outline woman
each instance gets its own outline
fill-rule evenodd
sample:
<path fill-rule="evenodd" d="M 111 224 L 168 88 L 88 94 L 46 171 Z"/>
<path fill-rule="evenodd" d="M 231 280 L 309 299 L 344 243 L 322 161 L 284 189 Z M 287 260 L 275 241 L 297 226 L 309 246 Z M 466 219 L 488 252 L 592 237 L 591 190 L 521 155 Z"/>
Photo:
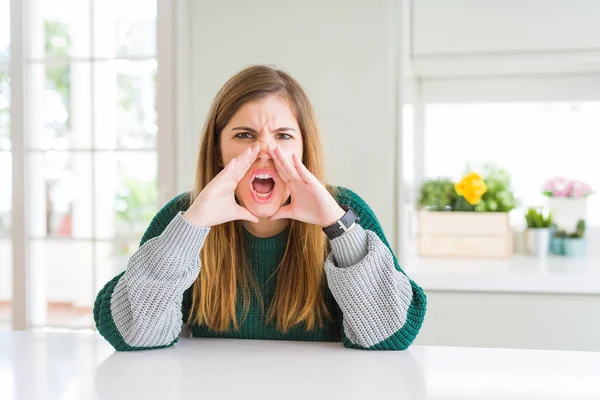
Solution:
<path fill-rule="evenodd" d="M 312 106 L 299 84 L 286 73 L 266 66 L 252 66 L 241 71 L 226 83 L 215 98 L 204 129 L 197 166 L 194 192 L 179 195 L 162 208 L 152 221 L 124 271 L 106 284 L 97 297 L 94 308 L 97 330 L 118 350 L 136 350 L 166 347 L 175 344 L 179 336 L 320 341 L 340 341 L 348 348 L 405 350 L 414 340 L 422 324 L 426 309 L 426 297 L 422 290 L 403 273 L 370 207 L 355 193 L 347 189 L 326 186 L 321 145 Z"/>

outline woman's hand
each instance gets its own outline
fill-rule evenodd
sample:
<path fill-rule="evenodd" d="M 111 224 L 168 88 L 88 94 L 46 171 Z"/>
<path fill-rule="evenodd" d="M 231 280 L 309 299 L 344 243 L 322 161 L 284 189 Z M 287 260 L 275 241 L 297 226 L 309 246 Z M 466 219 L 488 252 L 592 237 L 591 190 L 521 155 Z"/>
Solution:
<path fill-rule="evenodd" d="M 345 213 L 325 187 L 302 163 L 294 153 L 291 159 L 284 154 L 278 146 L 269 145 L 268 150 L 274 162 L 276 168 L 281 178 L 286 184 L 291 196 L 291 203 L 280 208 L 269 220 L 288 218 L 325 227 L 329 226 L 342 217 Z"/>
<path fill-rule="evenodd" d="M 244 176 L 256 159 L 260 149 L 259 145 L 246 150 L 237 157 L 231 160 L 225 167 L 202 191 L 194 201 L 190 207 L 183 215 L 186 220 L 197 226 L 209 227 L 235 220 L 245 220 L 257 223 L 260 219 L 245 208 L 240 206 L 235 200 L 234 192 L 238 183 Z"/>

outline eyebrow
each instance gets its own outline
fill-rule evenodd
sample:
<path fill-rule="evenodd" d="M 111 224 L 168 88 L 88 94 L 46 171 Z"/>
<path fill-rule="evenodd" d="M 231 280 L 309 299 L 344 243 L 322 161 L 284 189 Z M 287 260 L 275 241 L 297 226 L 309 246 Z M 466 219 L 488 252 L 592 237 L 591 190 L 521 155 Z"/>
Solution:
<path fill-rule="evenodd" d="M 252 133 L 256 133 L 258 132 L 254 129 L 250 127 L 244 126 L 238 126 L 240 127 L 235 127 L 231 129 L 234 131 L 238 130 L 241 131 L 248 131 Z M 292 131 L 295 132 L 297 131 L 293 128 L 287 127 L 280 127 L 271 132 L 273 133 L 286 132 Z"/>

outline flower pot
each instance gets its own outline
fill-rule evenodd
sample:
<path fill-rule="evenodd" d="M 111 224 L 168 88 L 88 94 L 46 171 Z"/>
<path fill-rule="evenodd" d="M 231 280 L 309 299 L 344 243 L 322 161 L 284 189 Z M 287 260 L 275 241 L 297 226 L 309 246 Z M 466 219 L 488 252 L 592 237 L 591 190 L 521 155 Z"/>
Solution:
<path fill-rule="evenodd" d="M 574 231 L 579 220 L 587 220 L 587 197 L 548 197 L 548 207 L 552 210 L 553 216 L 553 220 L 559 227 L 568 231 Z"/>
<path fill-rule="evenodd" d="M 564 241 L 564 255 L 571 257 L 581 257 L 585 256 L 586 250 L 586 240 L 583 238 L 565 238 Z"/>
<path fill-rule="evenodd" d="M 551 237 L 550 242 L 550 249 L 552 254 L 557 255 L 564 255 L 565 252 L 564 247 L 565 238 L 563 237 Z"/>
<path fill-rule="evenodd" d="M 527 229 L 527 245 L 528 253 L 533 256 L 543 258 L 547 256 L 549 252 L 552 229 L 548 228 L 538 228 L 534 229 Z"/>
<path fill-rule="evenodd" d="M 513 237 L 508 213 L 498 212 L 458 212 L 430 211 L 422 210 L 419 214 L 419 237 L 418 242 L 419 256 L 434 258 L 470 258 L 505 259 L 513 255 Z"/>

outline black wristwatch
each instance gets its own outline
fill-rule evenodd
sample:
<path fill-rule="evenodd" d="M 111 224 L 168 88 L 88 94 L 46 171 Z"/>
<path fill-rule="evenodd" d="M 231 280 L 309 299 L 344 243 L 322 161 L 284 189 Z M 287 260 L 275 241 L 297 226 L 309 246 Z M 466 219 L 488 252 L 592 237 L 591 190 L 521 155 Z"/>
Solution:
<path fill-rule="evenodd" d="M 323 230 L 329 239 L 331 240 L 340 236 L 347 231 L 356 223 L 360 221 L 360 219 L 356 213 L 347 205 L 341 205 L 341 208 L 345 210 L 346 212 L 340 219 L 330 226 L 323 228 Z"/>

